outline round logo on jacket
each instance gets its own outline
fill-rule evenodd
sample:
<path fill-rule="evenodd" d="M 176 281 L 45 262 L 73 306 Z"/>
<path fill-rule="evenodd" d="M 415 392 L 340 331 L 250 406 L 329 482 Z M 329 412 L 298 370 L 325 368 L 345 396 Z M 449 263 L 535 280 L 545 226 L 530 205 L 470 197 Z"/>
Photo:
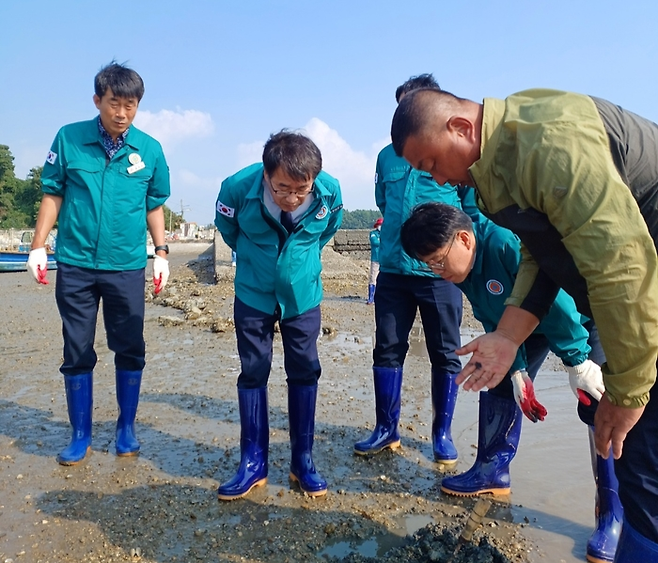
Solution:
<path fill-rule="evenodd" d="M 503 293 L 504 289 L 503 284 L 497 280 L 492 279 L 486 283 L 486 287 L 489 292 L 494 295 L 499 295 Z"/>
<path fill-rule="evenodd" d="M 323 205 L 320 210 L 316 216 L 316 219 L 322 219 L 327 216 L 328 210 L 328 209 L 326 205 Z"/>

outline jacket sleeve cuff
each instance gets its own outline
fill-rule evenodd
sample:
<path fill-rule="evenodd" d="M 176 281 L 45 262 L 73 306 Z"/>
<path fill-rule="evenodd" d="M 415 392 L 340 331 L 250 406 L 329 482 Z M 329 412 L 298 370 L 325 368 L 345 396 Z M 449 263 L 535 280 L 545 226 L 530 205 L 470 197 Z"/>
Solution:
<path fill-rule="evenodd" d="M 614 405 L 626 408 L 639 408 L 644 406 L 649 402 L 650 396 L 650 392 L 656 381 L 656 370 L 654 364 L 648 368 L 643 366 L 627 372 L 611 374 L 608 369 L 607 363 L 602 366 L 604 383 L 606 390 L 605 394 L 608 400 Z"/>

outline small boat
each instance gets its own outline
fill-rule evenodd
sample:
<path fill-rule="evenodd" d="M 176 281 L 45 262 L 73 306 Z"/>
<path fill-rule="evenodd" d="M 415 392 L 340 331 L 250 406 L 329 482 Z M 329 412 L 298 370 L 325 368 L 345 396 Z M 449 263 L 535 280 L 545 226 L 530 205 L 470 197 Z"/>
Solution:
<path fill-rule="evenodd" d="M 4 251 L 0 251 L 0 272 L 13 271 L 27 271 L 27 263 L 29 252 L 13 251 L 2 250 Z M 54 254 L 47 254 L 47 269 L 52 270 L 57 268 L 57 264 L 54 258 Z"/>
<path fill-rule="evenodd" d="M 10 248 L 0 250 L 0 272 L 13 271 L 27 271 L 27 262 L 29 255 L 29 251 L 33 236 L 33 231 L 27 231 L 21 232 L 20 243 L 17 248 L 15 244 Z M 46 246 L 47 252 L 47 270 L 57 269 L 57 264 L 55 260 L 53 250 L 56 240 L 55 235 L 49 234 Z"/>

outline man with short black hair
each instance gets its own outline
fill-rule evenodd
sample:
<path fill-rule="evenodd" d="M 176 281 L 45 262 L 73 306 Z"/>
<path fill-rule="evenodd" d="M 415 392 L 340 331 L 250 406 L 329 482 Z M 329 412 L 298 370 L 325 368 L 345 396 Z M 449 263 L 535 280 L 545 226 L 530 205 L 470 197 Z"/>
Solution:
<path fill-rule="evenodd" d="M 656 384 L 656 362 L 658 355 L 658 210 L 658 125 L 601 98 L 554 90 L 540 89 L 522 91 L 503 100 L 487 98 L 481 103 L 425 88 L 407 95 L 396 111 L 390 128 L 395 150 L 416 168 L 430 173 L 437 180 L 472 186 L 477 189 L 479 206 L 488 217 L 517 234 L 525 247 L 514 289 L 497 329 L 461 348 L 460 354 L 474 353 L 457 380 L 473 391 L 493 387 L 504 377 L 520 345 L 544 317 L 560 287 L 573 297 L 579 311 L 596 322 L 607 361 L 602 368 L 606 390 L 595 415 L 595 440 L 597 452 L 605 458 L 613 454 L 625 518 L 615 562 L 658 561 L 658 388 Z"/>
<path fill-rule="evenodd" d="M 215 223 L 224 240 L 239 257 L 236 265 L 234 315 L 238 350 L 242 368 L 237 381 L 241 429 L 241 461 L 236 475 L 218 487 L 219 500 L 234 500 L 245 496 L 254 488 L 267 482 L 269 436 L 267 386 L 271 368 L 274 327 L 278 320 L 284 351 L 284 364 L 287 377 L 291 451 L 290 477 L 308 496 L 326 495 L 328 485 L 313 465 L 312 452 L 317 391 L 321 370 L 316 343 L 321 327 L 320 303 L 322 298 L 321 252 L 341 224 L 342 202 L 339 182 L 322 170 L 322 156 L 316 145 L 305 135 L 284 130 L 271 136 L 264 147 L 262 163 L 253 164 L 223 181 L 216 205 Z"/>
<path fill-rule="evenodd" d="M 596 407 L 605 390 L 600 367 L 606 360 L 595 328 L 591 321 L 577 312 L 573 299 L 561 290 L 540 324 L 521 346 L 508 373 L 499 384 L 486 392 L 482 391 L 479 398 L 478 449 L 474 465 L 464 473 L 443 478 L 441 491 L 451 494 L 469 496 L 486 493 L 505 494 L 509 492 L 510 480 L 509 466 L 519 447 L 521 424 L 515 399 L 522 411 L 532 419 L 543 413 L 534 399 L 534 393 L 526 378 L 534 379 L 549 350 L 561 359 L 568 374 L 571 388 L 578 399 L 578 411 L 592 438 Z M 467 215 L 457 208 L 439 203 L 428 203 L 417 207 L 403 226 L 401 236 L 405 250 L 429 265 L 432 269 L 457 285 L 471 302 L 473 313 L 488 334 L 495 330 L 505 309 L 505 303 L 513 288 L 521 258 L 520 241 L 513 233 L 484 218 L 474 223 Z M 596 490 L 595 514 L 597 526 L 587 543 L 587 559 L 594 563 L 613 560 L 623 518 L 612 456 L 606 460 L 597 454 L 590 439 Z"/>
<path fill-rule="evenodd" d="M 113 61 L 95 76 L 93 101 L 100 114 L 94 119 L 64 126 L 58 133 L 48 154 L 41 178 L 43 194 L 27 268 L 38 283 L 47 283 L 45 239 L 59 218 L 56 252 L 57 269 L 56 298 L 63 325 L 64 359 L 60 369 L 64 376 L 69 416 L 73 432 L 70 444 L 58 456 L 59 464 L 72 465 L 82 461 L 92 446 L 93 371 L 97 360 L 94 343 L 99 303 L 102 299 L 108 346 L 115 354 L 116 389 L 119 414 L 116 430 L 116 453 L 120 456 L 137 455 L 140 449 L 134 428 L 145 356 L 143 329 L 145 305 L 146 227 L 150 231 L 156 250 L 153 271 L 156 294 L 166 285 L 169 273 L 165 240 L 163 204 L 170 195 L 169 170 L 159 142 L 132 126 L 144 89 L 144 84 L 138 73 Z"/>

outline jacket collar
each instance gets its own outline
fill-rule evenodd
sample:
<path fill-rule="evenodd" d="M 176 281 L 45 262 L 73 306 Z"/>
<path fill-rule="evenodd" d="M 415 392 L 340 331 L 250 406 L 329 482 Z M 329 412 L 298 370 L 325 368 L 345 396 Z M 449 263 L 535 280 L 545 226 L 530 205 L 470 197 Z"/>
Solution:
<path fill-rule="evenodd" d="M 85 126 L 81 136 L 82 137 L 81 142 L 86 145 L 91 144 L 98 143 L 102 146 L 103 144 L 101 134 L 98 127 L 97 117 L 84 122 Z M 142 132 L 138 129 L 131 125 L 125 138 L 124 142 L 124 146 L 126 145 L 137 150 L 143 147 L 142 141 Z"/>
<path fill-rule="evenodd" d="M 483 104 L 483 118 L 481 135 L 480 158 L 468 169 L 474 180 L 479 192 L 480 186 L 478 182 L 489 174 L 495 155 L 503 125 L 505 109 L 505 100 L 490 98 L 485 98 Z"/>

